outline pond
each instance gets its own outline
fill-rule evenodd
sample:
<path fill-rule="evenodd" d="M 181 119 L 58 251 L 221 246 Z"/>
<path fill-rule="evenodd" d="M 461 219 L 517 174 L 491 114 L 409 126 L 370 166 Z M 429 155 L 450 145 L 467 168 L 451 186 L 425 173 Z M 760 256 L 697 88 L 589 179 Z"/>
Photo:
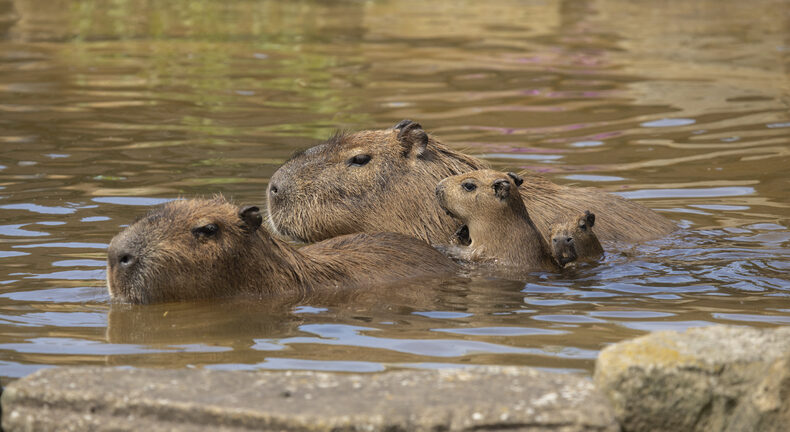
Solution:
<path fill-rule="evenodd" d="M 723 323 L 758 327 L 790 324 L 790 21 L 788 1 L 724 2 L 671 0 L 649 3 L 622 0 L 388 1 L 287 1 L 0 0 L 0 376 L 6 381 L 48 366 L 79 365 L 260 370 L 289 369 L 370 372 L 401 368 L 446 368 L 477 364 L 524 365 L 589 375 L 598 351 L 605 345 L 652 331 Z M 336 131 L 387 128 L 405 118 L 415 120 L 452 147 L 489 160 L 498 170 L 536 169 L 558 183 L 597 187 L 636 200 L 676 222 L 681 230 L 665 239 L 608 250 L 603 262 L 565 275 L 540 275 L 518 282 L 479 277 L 448 282 L 409 282 L 364 299 L 279 306 L 266 302 L 221 301 L 143 306 L 112 304 L 105 288 L 105 250 L 112 236 L 152 206 L 173 198 L 223 194 L 239 204 L 264 204 L 268 178 L 292 153 L 323 141 Z"/>

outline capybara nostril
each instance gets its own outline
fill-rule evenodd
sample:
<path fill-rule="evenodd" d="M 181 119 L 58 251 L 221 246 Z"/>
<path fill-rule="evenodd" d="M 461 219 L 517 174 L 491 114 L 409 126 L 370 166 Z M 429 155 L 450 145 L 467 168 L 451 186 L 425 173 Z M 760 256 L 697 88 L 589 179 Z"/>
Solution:
<path fill-rule="evenodd" d="M 137 256 L 135 248 L 127 241 L 128 239 L 117 235 L 111 242 L 108 248 L 107 254 L 108 256 L 108 263 L 111 268 L 119 268 L 124 269 L 133 266 L 137 261 Z"/>
<path fill-rule="evenodd" d="M 573 237 L 567 237 L 566 239 L 566 243 L 570 244 L 571 243 L 573 242 Z"/>
<path fill-rule="evenodd" d="M 135 260 L 135 258 L 130 254 L 121 254 L 118 260 L 118 263 L 123 267 L 128 267 L 134 264 Z"/>

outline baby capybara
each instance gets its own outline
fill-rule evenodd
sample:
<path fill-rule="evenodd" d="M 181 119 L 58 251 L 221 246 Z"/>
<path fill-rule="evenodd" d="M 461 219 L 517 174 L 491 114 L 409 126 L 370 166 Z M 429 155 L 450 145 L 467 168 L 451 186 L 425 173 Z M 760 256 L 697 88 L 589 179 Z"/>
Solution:
<path fill-rule="evenodd" d="M 597 260 L 602 256 L 604 251 L 597 237 L 592 228 L 595 224 L 596 216 L 592 213 L 586 210 L 585 213 L 577 218 L 562 224 L 555 224 L 552 228 L 551 240 L 552 254 L 559 265 L 563 267 L 573 262 L 580 262 Z"/>
<path fill-rule="evenodd" d="M 365 286 L 413 277 L 455 273 L 457 265 L 421 240 L 395 233 L 359 234 L 338 237 L 298 249 L 270 236 L 261 226 L 262 218 L 257 207 L 238 208 L 220 196 L 210 200 L 202 199 L 172 201 L 152 210 L 113 238 L 108 249 L 107 284 L 111 297 L 124 302 L 147 303 L 214 298 L 241 295 L 264 297 L 281 294 L 309 296 L 315 290 Z"/>
<path fill-rule="evenodd" d="M 451 149 L 424 131 L 419 124 L 405 119 L 392 129 L 363 131 L 351 134 L 339 134 L 324 143 L 297 154 L 275 172 L 268 186 L 268 209 L 272 228 L 279 233 L 304 242 L 312 242 L 354 232 L 370 232 L 393 231 L 415 236 L 434 244 L 444 244 L 458 226 L 438 205 L 434 197 L 434 188 L 439 181 L 446 177 L 488 167 L 483 161 Z M 640 204 L 594 188 L 570 187 L 556 184 L 534 173 L 523 172 L 524 182 L 519 190 L 538 230 L 548 240 L 552 224 L 564 222 L 568 215 L 580 214 L 589 209 L 602 217 L 596 233 L 603 242 L 637 242 L 664 236 L 676 228 L 673 223 Z"/>
<path fill-rule="evenodd" d="M 459 239 L 461 245 L 447 250 L 460 252 L 458 257 L 467 261 L 484 263 L 526 272 L 535 271 L 555 271 L 559 269 L 553 258 L 546 242 L 533 223 L 518 191 L 518 187 L 522 181 L 521 177 L 513 173 L 503 173 L 491 170 L 478 170 L 449 177 L 441 181 L 434 190 L 440 206 L 451 216 L 459 219 L 467 229 L 458 231 L 467 239 Z"/>

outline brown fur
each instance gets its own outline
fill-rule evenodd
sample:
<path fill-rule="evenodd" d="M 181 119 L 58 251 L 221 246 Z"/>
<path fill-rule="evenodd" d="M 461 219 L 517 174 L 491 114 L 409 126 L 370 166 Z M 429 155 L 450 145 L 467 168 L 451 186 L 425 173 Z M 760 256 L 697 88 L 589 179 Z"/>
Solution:
<path fill-rule="evenodd" d="M 449 177 L 441 181 L 436 188 L 437 201 L 444 210 L 461 221 L 467 227 L 469 245 L 456 247 L 462 252 L 460 257 L 467 260 L 489 262 L 508 267 L 517 267 L 520 271 L 558 270 L 558 266 L 554 263 L 548 245 L 533 223 L 517 189 L 521 179 L 514 174 L 507 174 L 491 170 L 478 170 Z"/>
<path fill-rule="evenodd" d="M 111 242 L 108 251 L 107 283 L 111 298 L 133 303 L 149 303 L 234 296 L 243 294 L 263 297 L 281 294 L 306 295 L 320 288 L 340 288 L 381 283 L 412 277 L 451 273 L 457 269 L 455 264 L 423 241 L 397 233 L 358 234 L 339 237 L 298 249 L 272 237 L 260 227 L 261 217 L 256 207 L 250 207 L 240 210 L 220 197 L 210 200 L 199 199 L 174 201 L 157 208 L 116 235 Z"/>
<path fill-rule="evenodd" d="M 347 233 L 391 231 L 412 235 L 434 244 L 446 243 L 458 225 L 441 210 L 433 196 L 435 185 L 445 177 L 487 167 L 483 161 L 450 149 L 433 137 L 426 134 L 418 124 L 404 120 L 393 129 L 364 131 L 351 134 L 341 134 L 290 159 L 271 177 L 268 193 L 269 224 L 279 233 L 308 243 Z M 558 185 L 534 173 L 525 172 L 520 192 L 535 224 L 544 237 L 548 240 L 551 224 L 563 222 L 568 214 L 580 214 L 589 208 L 602 218 L 597 231 L 599 238 L 606 242 L 638 242 L 663 236 L 676 229 L 672 222 L 639 204 L 594 188 L 581 188 Z M 371 156 L 365 165 L 354 164 L 354 156 Z"/>
<path fill-rule="evenodd" d="M 602 256 L 604 251 L 597 237 L 592 228 L 595 224 L 596 216 L 587 210 L 584 214 L 568 222 L 552 226 L 551 239 L 552 253 L 555 260 L 561 266 L 565 266 L 573 262 L 580 261 L 593 261 L 598 259 Z"/>

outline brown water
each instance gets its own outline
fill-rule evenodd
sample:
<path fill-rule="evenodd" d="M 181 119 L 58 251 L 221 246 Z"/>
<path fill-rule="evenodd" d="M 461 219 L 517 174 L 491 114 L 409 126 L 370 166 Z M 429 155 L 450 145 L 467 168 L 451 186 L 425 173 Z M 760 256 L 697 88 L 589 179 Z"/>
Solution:
<path fill-rule="evenodd" d="M 52 365 L 116 365 L 234 369 L 298 369 L 358 371 L 485 364 L 524 365 L 590 373 L 597 352 L 607 344 L 650 331 L 721 323 L 760 326 L 790 325 L 790 113 L 790 1 L 719 2 L 597 0 L 472 2 L 468 1 L 107 1 L 0 0 L 0 377 L 18 377 Z M 361 298 L 320 302 L 292 307 L 231 301 L 147 306 L 112 305 L 104 287 L 105 247 L 114 234 L 150 206 L 176 197 L 223 193 L 241 204 L 262 204 L 268 178 L 291 153 L 328 137 L 335 129 L 387 128 L 403 118 L 412 118 L 453 146 L 490 159 L 498 169 L 539 169 L 557 182 L 599 187 L 635 199 L 677 222 L 683 229 L 668 239 L 608 252 L 603 263 L 564 276 L 540 275 L 523 282 L 482 279 L 405 284 Z"/>

